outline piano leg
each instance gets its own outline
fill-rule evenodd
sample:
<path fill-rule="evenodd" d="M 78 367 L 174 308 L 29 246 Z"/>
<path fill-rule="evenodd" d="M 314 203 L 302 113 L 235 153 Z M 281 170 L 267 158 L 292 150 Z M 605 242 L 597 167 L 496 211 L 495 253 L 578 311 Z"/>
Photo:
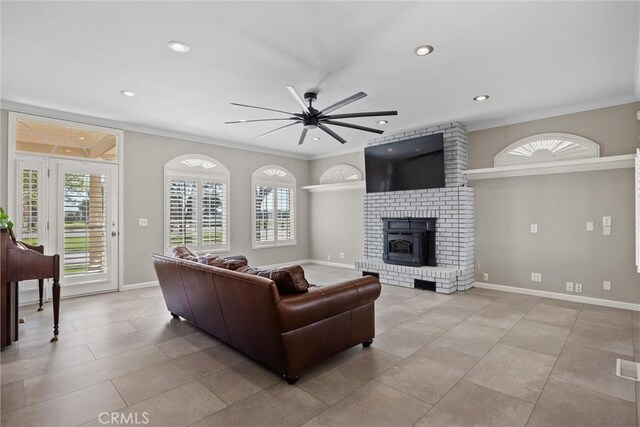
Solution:
<path fill-rule="evenodd" d="M 43 301 L 44 285 L 44 281 L 43 279 L 39 279 L 38 281 L 39 293 L 39 309 L 38 307 L 37 311 L 43 311 Z"/>
<path fill-rule="evenodd" d="M 18 326 L 19 322 L 19 311 L 18 288 L 18 282 L 12 282 L 11 285 L 13 299 L 14 323 L 14 337 L 13 341 L 17 341 L 19 337 L 19 330 Z"/>
<path fill-rule="evenodd" d="M 59 319 L 60 297 L 60 284 L 58 278 L 54 278 L 52 287 L 53 295 L 53 304 L 54 326 L 54 336 L 51 340 L 51 342 L 58 342 L 59 324 Z"/>

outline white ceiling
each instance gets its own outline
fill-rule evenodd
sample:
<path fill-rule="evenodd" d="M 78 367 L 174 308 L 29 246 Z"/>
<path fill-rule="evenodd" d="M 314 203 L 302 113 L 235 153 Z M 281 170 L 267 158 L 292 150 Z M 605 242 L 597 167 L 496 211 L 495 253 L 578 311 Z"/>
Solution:
<path fill-rule="evenodd" d="M 228 105 L 237 102 L 296 112 L 300 109 L 285 89 L 286 83 L 295 86 L 301 94 L 310 89 L 318 89 L 318 109 L 362 90 L 370 95 L 335 113 L 396 109 L 400 112 L 383 128 L 391 132 L 457 119 L 472 126 L 574 105 L 634 99 L 638 50 L 639 2 L 479 2 L 177 2 L 2 2 L 2 100 L 242 144 L 248 144 L 305 156 L 323 156 L 364 146 L 374 134 L 338 128 L 333 128 L 350 142 L 343 146 L 318 130 L 313 130 L 302 147 L 296 146 L 301 129 L 296 125 L 256 141 L 256 136 L 283 124 L 279 122 L 224 125 L 225 120 L 282 117 L 278 114 Z M 165 48 L 168 40 L 180 40 L 192 46 L 189 54 L 176 54 Z M 420 44 L 433 44 L 435 52 L 427 57 L 416 57 L 412 50 Z M 351 119 L 353 123 L 376 127 L 376 118 Z M 479 104 L 471 100 L 477 94 L 490 94 L 490 100 Z M 124 88 L 140 93 L 129 99 L 119 93 Z"/>

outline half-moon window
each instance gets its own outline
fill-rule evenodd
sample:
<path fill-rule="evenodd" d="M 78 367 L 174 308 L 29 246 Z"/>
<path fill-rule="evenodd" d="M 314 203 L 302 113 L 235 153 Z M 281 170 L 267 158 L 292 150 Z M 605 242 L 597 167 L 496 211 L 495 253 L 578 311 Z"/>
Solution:
<path fill-rule="evenodd" d="M 596 143 L 587 139 L 576 135 L 560 133 L 545 133 L 531 136 L 520 140 L 510 145 L 500 152 L 494 159 L 494 167 L 544 162 L 570 160 L 588 158 L 599 158 L 599 145 Z"/>
<path fill-rule="evenodd" d="M 347 164 L 338 164 L 327 169 L 319 178 L 320 184 L 328 184 L 344 182 L 357 181 L 362 180 L 362 172 L 354 166 Z"/>

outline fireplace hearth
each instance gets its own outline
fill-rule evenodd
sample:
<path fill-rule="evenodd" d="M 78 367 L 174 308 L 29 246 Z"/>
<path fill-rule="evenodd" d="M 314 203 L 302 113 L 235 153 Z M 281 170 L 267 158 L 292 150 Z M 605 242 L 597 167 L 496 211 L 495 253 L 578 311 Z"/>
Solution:
<path fill-rule="evenodd" d="M 435 242 L 436 218 L 382 218 L 384 239 L 383 250 L 383 259 L 385 263 L 391 264 L 411 266 L 437 266 Z"/>

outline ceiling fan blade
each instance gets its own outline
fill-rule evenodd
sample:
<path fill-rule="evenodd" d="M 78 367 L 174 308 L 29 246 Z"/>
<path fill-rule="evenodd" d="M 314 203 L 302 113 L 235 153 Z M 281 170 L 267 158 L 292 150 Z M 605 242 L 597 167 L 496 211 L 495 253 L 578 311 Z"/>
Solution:
<path fill-rule="evenodd" d="M 279 112 L 290 115 L 295 115 L 295 113 L 292 113 L 280 110 L 250 105 L 237 103 L 229 103 L 232 105 L 244 107 L 257 109 L 269 111 Z"/>
<path fill-rule="evenodd" d="M 367 94 L 361 91 L 330 106 L 320 111 L 320 115 L 330 113 L 330 112 L 345 106 L 349 104 L 367 96 Z"/>
<path fill-rule="evenodd" d="M 255 137 L 255 139 L 258 139 L 277 131 L 285 128 L 290 126 L 298 124 L 298 122 L 294 122 L 277 128 L 262 134 Z"/>
<path fill-rule="evenodd" d="M 349 123 L 344 123 L 331 120 L 321 119 L 322 122 L 328 124 L 350 128 L 379 134 L 381 134 L 385 132 L 382 130 L 366 127 L 353 124 Z"/>
<path fill-rule="evenodd" d="M 233 124 L 242 123 L 255 122 L 274 121 L 291 120 L 300 121 L 300 119 L 296 117 L 293 117 L 289 118 L 281 118 L 261 119 L 240 120 L 232 121 L 223 122 L 226 124 Z"/>
<path fill-rule="evenodd" d="M 308 108 L 304 101 L 297 92 L 293 86 L 287 85 L 286 87 L 291 94 L 302 108 L 304 112 L 308 114 L 310 113 Z"/>
<path fill-rule="evenodd" d="M 318 127 L 325 132 L 341 143 L 344 144 L 348 142 L 338 135 L 333 131 L 326 126 L 321 123 L 318 123 Z"/>
<path fill-rule="evenodd" d="M 366 117 L 383 116 L 387 116 L 398 115 L 398 111 L 376 111 L 378 112 L 373 112 L 351 113 L 339 114 L 321 117 L 321 118 L 326 119 L 338 119 L 351 118 Z"/>
<path fill-rule="evenodd" d="M 308 130 L 305 128 L 304 127 L 300 137 L 298 144 L 298 145 L 302 145 L 306 136 Z"/>

